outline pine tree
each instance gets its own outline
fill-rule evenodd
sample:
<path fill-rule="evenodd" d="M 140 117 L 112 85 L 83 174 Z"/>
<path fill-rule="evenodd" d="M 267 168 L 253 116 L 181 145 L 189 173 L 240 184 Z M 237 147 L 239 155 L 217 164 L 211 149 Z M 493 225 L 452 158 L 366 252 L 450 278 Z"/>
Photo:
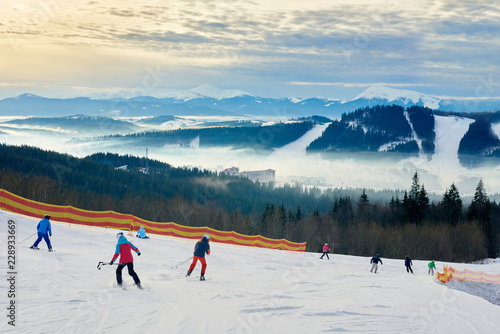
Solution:
<path fill-rule="evenodd" d="M 429 199 L 424 185 L 422 183 L 418 196 L 417 204 L 418 210 L 418 220 L 419 222 L 423 221 L 426 216 L 429 209 L 430 200 Z"/>
<path fill-rule="evenodd" d="M 412 223 L 417 224 L 421 223 L 425 217 L 429 209 L 429 205 L 430 201 L 426 191 L 424 185 L 421 186 L 419 180 L 418 174 L 419 173 L 415 172 L 412 178 L 412 185 L 408 195 L 405 191 L 405 196 L 403 200 L 403 207 L 404 205 L 407 220 Z"/>
<path fill-rule="evenodd" d="M 448 224 L 455 225 L 460 221 L 462 213 L 463 206 L 462 201 L 460 197 L 459 192 L 453 182 L 449 189 L 446 190 L 441 203 L 440 204 L 441 209 L 443 218 Z"/>
<path fill-rule="evenodd" d="M 358 201 L 357 208 L 357 212 L 358 220 L 361 221 L 367 221 L 369 218 L 371 206 L 367 195 L 365 189 L 363 189 L 362 193 Z"/>
<path fill-rule="evenodd" d="M 475 191 L 472 201 L 467 212 L 467 216 L 470 221 L 478 221 L 485 235 L 487 243 L 488 255 L 490 257 L 496 257 L 496 247 L 495 232 L 492 223 L 490 215 L 492 207 L 491 203 L 484 188 L 484 185 L 482 179 L 480 179 Z"/>
<path fill-rule="evenodd" d="M 299 204 L 298 206 L 296 216 L 296 220 L 298 221 L 302 219 L 302 214 L 301 209 Z"/>

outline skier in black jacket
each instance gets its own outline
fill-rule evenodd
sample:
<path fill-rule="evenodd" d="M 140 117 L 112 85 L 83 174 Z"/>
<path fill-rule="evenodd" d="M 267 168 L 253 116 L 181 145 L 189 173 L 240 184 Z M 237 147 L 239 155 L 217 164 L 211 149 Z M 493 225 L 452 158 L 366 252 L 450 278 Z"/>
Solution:
<path fill-rule="evenodd" d="M 377 273 L 378 265 L 378 263 L 379 261 L 382 266 L 384 264 L 380 258 L 379 254 L 377 252 L 376 256 L 372 257 L 370 261 L 371 265 L 372 263 L 372 267 L 370 271 L 371 272 L 373 272 L 374 269 L 374 273 Z"/>
<path fill-rule="evenodd" d="M 408 257 L 410 256 L 406 256 L 405 261 L 406 270 L 407 272 L 411 272 L 413 275 L 413 271 L 411 267 L 412 265 L 412 260 Z"/>

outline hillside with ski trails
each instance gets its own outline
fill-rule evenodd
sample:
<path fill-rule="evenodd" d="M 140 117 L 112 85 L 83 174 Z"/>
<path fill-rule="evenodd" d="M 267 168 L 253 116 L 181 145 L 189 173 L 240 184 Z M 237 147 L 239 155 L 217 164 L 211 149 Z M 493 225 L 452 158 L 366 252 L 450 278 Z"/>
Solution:
<path fill-rule="evenodd" d="M 43 240 L 39 250 L 28 249 L 36 238 L 33 234 L 39 220 L 0 211 L 2 249 L 0 258 L 2 263 L 0 332 L 5 333 L 246 333 L 324 333 L 328 332 L 369 333 L 500 333 L 499 303 L 500 297 L 499 284 L 482 285 L 454 282 L 455 290 L 434 280 L 427 272 L 427 261 L 413 261 L 415 274 L 407 274 L 403 259 L 387 259 L 382 256 L 383 264 L 377 274 L 369 273 L 370 258 L 330 254 L 330 260 L 319 260 L 321 253 L 294 253 L 277 250 L 241 247 L 212 242 L 205 282 L 184 276 L 190 263 L 171 268 L 191 256 L 196 241 L 151 235 L 149 240 L 127 236 L 140 250 L 141 256 L 134 256 L 134 267 L 145 289 L 137 289 L 127 271 L 123 272 L 126 290 L 116 287 L 115 266 L 105 265 L 97 271 L 99 261 L 109 262 L 114 254 L 117 230 L 88 227 L 52 222 L 52 241 L 55 252 L 48 252 Z M 15 228 L 16 241 L 15 288 L 15 313 L 15 327 L 9 325 L 8 307 L 9 274 L 6 243 L 9 219 Z M 446 263 L 460 269 L 500 273 L 500 263 L 498 259 L 487 264 L 454 264 L 435 261 L 439 272 Z M 480 292 L 498 305 L 472 294 Z M 192 276 L 198 276 L 201 268 L 199 263 Z"/>

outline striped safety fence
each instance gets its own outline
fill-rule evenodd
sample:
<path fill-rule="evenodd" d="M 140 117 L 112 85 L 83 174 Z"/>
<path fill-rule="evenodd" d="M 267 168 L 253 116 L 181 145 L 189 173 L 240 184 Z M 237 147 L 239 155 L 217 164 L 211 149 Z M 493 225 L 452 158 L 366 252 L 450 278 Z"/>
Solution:
<path fill-rule="evenodd" d="M 481 272 L 472 271 L 467 269 L 457 270 L 450 266 L 445 265 L 443 269 L 443 273 L 437 273 L 437 280 L 446 283 L 453 279 L 462 282 L 466 281 L 475 282 L 500 283 L 500 274 L 492 274 Z"/>
<path fill-rule="evenodd" d="M 305 251 L 306 247 L 306 242 L 300 243 L 291 242 L 285 239 L 272 239 L 257 235 L 252 236 L 240 234 L 233 231 L 221 231 L 206 227 L 193 227 L 180 225 L 172 222 L 153 222 L 139 218 L 129 214 L 124 214 L 111 211 L 92 211 L 75 208 L 71 206 L 62 206 L 42 203 L 26 199 L 2 189 L 0 189 L 0 209 L 37 218 L 42 218 L 47 214 L 51 215 L 52 219 L 58 221 L 73 224 L 125 230 L 136 231 L 143 225 L 147 233 L 191 239 L 199 239 L 206 233 L 210 234 L 211 241 L 235 245 L 277 249 L 292 251 Z"/>

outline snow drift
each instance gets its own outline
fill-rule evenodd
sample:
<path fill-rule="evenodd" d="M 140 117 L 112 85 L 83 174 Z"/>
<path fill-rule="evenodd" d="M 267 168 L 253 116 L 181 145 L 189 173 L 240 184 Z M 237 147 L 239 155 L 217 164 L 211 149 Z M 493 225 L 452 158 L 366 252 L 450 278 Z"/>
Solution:
<path fill-rule="evenodd" d="M 183 277 L 189 264 L 176 269 L 170 267 L 192 255 L 194 241 L 155 236 L 145 240 L 128 237 L 140 250 L 143 255 L 135 257 L 134 266 L 145 288 L 141 291 L 133 286 L 131 277 L 124 271 L 124 282 L 128 285 L 126 290 L 115 287 L 115 267 L 105 266 L 100 270 L 95 269 L 98 261 L 109 261 L 114 253 L 116 230 L 77 226 L 53 222 L 53 254 L 42 249 L 37 251 L 26 248 L 36 240 L 33 235 L 38 220 L 8 213 L 0 212 L 2 249 L 0 258 L 3 278 L 7 275 L 7 220 L 15 221 L 17 242 L 27 239 L 16 248 L 16 327 L 9 325 L 6 316 L 8 281 L 2 278 L 0 286 L 2 317 L 0 328 L 1 333 L 282 333 L 360 332 L 379 333 L 394 332 L 441 333 L 445 332 L 496 333 L 500 331 L 499 307 L 484 299 L 462 291 L 451 289 L 427 276 L 427 261 L 414 261 L 414 275 L 405 273 L 403 259 L 385 259 L 377 275 L 368 272 L 369 258 L 331 254 L 329 260 L 320 260 L 318 253 L 292 253 L 276 250 L 241 247 L 212 243 L 205 282 Z M 458 269 L 465 267 L 478 271 L 500 272 L 499 262 L 486 265 L 453 264 Z M 498 291 L 490 287 L 487 293 L 498 295 Z M 199 264 L 192 275 L 199 275 Z M 443 263 L 437 262 L 437 267 L 442 268 Z"/>

